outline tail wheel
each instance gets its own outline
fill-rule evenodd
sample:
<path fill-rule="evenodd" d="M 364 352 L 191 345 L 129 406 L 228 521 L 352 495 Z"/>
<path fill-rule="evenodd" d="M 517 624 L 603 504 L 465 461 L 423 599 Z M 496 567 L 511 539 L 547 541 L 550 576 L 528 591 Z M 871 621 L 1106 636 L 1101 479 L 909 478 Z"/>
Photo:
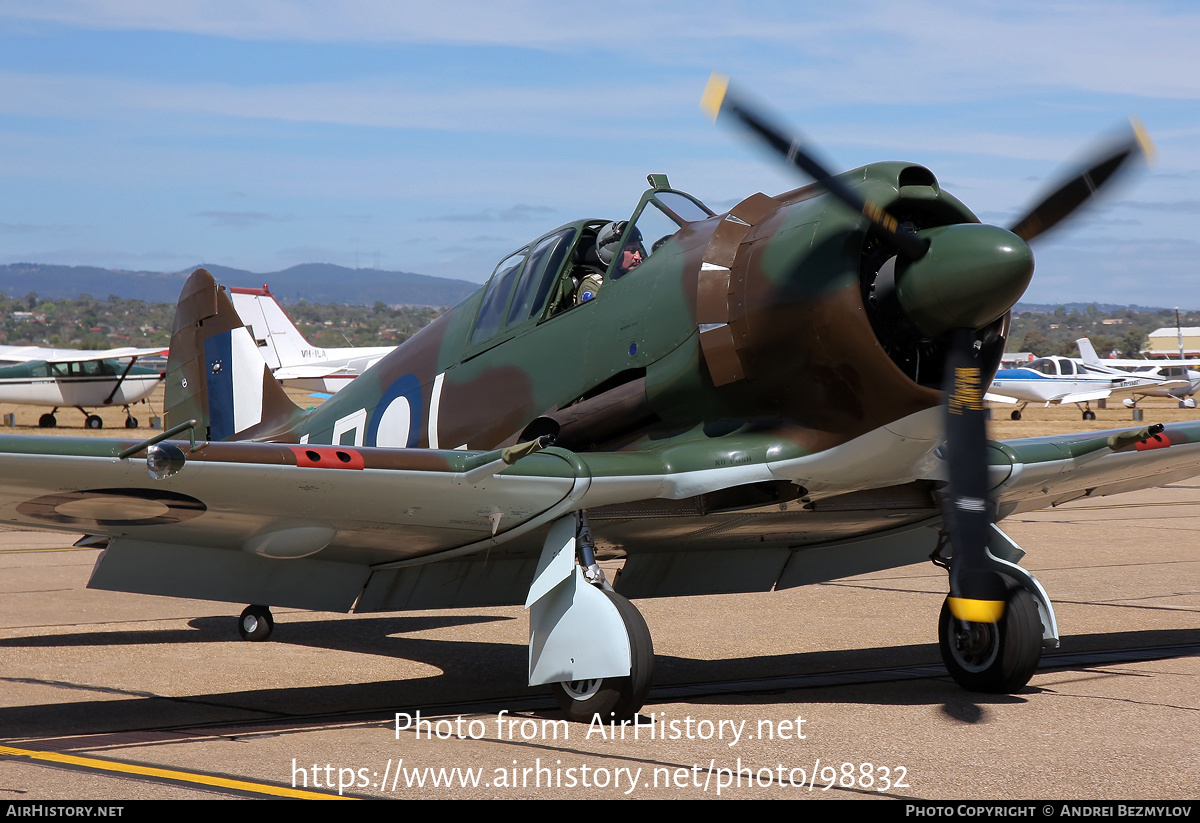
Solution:
<path fill-rule="evenodd" d="M 554 683 L 552 689 L 557 702 L 569 720 L 576 722 L 591 722 L 597 714 L 603 720 L 626 720 L 634 717 L 644 704 L 652 680 L 654 657 L 651 634 L 642 615 L 626 598 L 613 592 L 605 592 L 616 607 L 622 619 L 629 639 L 631 655 L 631 668 L 629 676 Z"/>
<path fill-rule="evenodd" d="M 970 691 L 990 693 L 1014 693 L 1026 686 L 1040 662 L 1042 647 L 1042 628 L 1035 599 L 1026 589 L 1017 587 L 1010 591 L 1003 616 L 998 623 L 977 623 L 959 620 L 952 615 L 947 601 L 943 605 L 939 621 L 939 642 L 942 658 L 950 674 L 959 685 Z"/>

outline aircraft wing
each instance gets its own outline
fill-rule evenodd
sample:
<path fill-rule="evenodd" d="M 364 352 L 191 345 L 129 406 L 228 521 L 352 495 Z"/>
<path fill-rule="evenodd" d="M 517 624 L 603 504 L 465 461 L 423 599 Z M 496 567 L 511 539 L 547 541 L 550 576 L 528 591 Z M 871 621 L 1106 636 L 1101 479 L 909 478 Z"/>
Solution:
<path fill-rule="evenodd" d="M 88 585 L 95 588 L 335 611 L 450 607 L 524 602 L 550 522 L 579 510 L 589 510 L 599 546 L 615 547 L 628 560 L 618 587 L 633 596 L 768 590 L 921 561 L 936 543 L 941 516 L 933 492 L 941 461 L 884 460 L 867 442 L 805 455 L 792 444 L 762 436 L 706 439 L 666 452 L 574 453 L 553 447 L 508 464 L 501 453 L 249 443 L 172 444 L 179 454 L 151 475 L 144 449 L 121 459 L 135 441 L 0 435 L 0 521 L 17 526 L 103 536 L 109 541 Z M 1145 488 L 1200 474 L 1200 422 L 1172 425 L 1158 434 L 1138 429 L 991 443 L 988 463 L 1001 517 L 1077 499 Z"/>
<path fill-rule="evenodd" d="M 281 367 L 273 372 L 273 376 L 279 380 L 316 379 L 331 377 L 358 376 L 362 370 L 348 369 L 344 364 L 319 362 L 311 364 Z"/>
<path fill-rule="evenodd" d="M 1046 403 L 1070 403 L 1083 402 L 1108 398 L 1116 389 L 1105 388 L 1064 394 L 1050 399 Z"/>
<path fill-rule="evenodd" d="M 166 347 L 150 348 L 138 348 L 128 347 L 104 350 L 80 350 L 47 348 L 31 346 L 0 347 L 0 361 L 13 363 L 28 362 L 67 363 L 161 355 L 167 351 Z"/>

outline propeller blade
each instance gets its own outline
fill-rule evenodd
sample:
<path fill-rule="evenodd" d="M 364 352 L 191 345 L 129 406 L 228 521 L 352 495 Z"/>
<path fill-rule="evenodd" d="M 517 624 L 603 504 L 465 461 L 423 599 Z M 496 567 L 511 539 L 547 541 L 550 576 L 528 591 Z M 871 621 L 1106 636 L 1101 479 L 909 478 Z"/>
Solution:
<path fill-rule="evenodd" d="M 983 372 L 973 330 L 960 328 L 952 332 L 945 379 L 948 486 L 944 506 L 953 552 L 950 568 L 950 609 L 959 620 L 993 623 L 1003 617 L 1008 587 L 998 572 L 987 549 L 992 514 L 988 498 Z"/>
<path fill-rule="evenodd" d="M 819 185 L 850 208 L 863 215 L 894 244 L 902 257 L 911 260 L 920 259 L 928 249 L 928 242 L 900 224 L 893 216 L 880 207 L 862 198 L 838 179 L 818 160 L 814 151 L 804 145 L 800 138 L 789 134 L 741 100 L 730 94 L 728 76 L 712 73 L 701 100 L 701 107 L 714 121 L 722 112 L 732 116 L 790 164 L 804 172 Z"/>
<path fill-rule="evenodd" d="M 1087 163 L 1084 169 L 1063 182 L 1034 206 L 1010 230 L 1027 242 L 1051 229 L 1096 195 L 1103 186 L 1112 180 L 1136 158 L 1153 159 L 1154 147 L 1141 123 L 1135 119 L 1130 121 L 1130 132 L 1116 144 L 1101 151 Z"/>

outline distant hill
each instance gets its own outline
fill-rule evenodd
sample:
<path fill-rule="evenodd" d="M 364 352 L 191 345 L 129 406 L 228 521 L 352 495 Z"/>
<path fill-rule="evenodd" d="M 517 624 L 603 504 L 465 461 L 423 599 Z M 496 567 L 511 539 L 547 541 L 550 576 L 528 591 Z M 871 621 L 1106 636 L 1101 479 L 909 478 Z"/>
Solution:
<path fill-rule="evenodd" d="M 453 306 L 480 286 L 466 281 L 402 272 L 349 268 L 328 264 L 302 264 L 277 272 L 257 273 L 216 265 L 203 265 L 222 283 L 230 286 L 259 287 L 265 284 L 285 303 L 309 302 L 327 304 L 372 305 L 379 301 L 389 305 Z M 186 279 L 194 269 L 175 272 L 124 271 L 85 266 L 64 266 L 28 263 L 0 265 L 0 291 L 11 297 L 23 297 L 33 291 L 42 297 L 74 299 L 85 293 L 100 300 L 112 295 L 127 299 L 175 303 Z"/>

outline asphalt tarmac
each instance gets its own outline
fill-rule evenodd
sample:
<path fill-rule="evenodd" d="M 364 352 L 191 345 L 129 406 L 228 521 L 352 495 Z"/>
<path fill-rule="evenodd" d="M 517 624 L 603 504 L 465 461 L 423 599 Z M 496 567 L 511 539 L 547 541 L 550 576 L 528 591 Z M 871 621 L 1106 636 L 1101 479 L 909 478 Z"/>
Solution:
<path fill-rule="evenodd" d="M 407 798 L 668 798 L 1189 799 L 1200 787 L 1196 740 L 1200 725 L 1200 479 L 1011 518 L 1003 524 L 1054 601 L 1063 640 L 1020 695 L 994 696 L 965 693 L 944 673 L 936 645 L 936 619 L 946 588 L 944 573 L 929 563 L 780 593 L 636 601 L 655 635 L 656 682 L 636 729 L 567 725 L 546 693 L 525 687 L 527 619 L 520 608 L 468 609 L 354 617 L 276 609 L 276 631 L 266 644 L 240 641 L 234 620 L 243 606 L 87 590 L 96 550 L 71 548 L 75 536 L 13 531 L 0 533 L 0 800 L 45 800 L 323 796 Z"/>

